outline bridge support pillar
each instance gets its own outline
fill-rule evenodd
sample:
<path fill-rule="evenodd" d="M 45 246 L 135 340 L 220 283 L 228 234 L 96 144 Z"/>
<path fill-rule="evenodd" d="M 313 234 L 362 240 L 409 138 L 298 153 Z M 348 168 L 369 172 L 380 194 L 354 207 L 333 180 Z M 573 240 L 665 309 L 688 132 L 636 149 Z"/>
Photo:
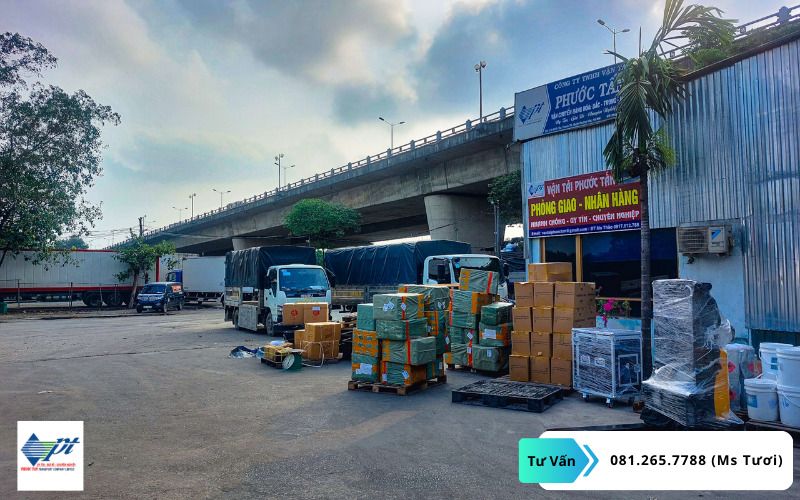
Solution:
<path fill-rule="evenodd" d="M 474 197 L 459 195 L 436 194 L 424 197 L 428 223 L 431 239 L 445 239 L 466 242 L 471 244 L 475 253 L 494 253 L 494 215 L 492 206 L 485 197 Z"/>

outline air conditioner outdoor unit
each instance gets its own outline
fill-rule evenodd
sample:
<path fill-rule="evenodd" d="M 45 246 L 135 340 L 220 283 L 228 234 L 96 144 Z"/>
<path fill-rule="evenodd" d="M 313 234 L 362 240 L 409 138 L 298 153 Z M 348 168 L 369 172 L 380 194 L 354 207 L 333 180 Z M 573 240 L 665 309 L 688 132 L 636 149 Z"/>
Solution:
<path fill-rule="evenodd" d="M 723 254 L 730 251 L 730 237 L 731 231 L 729 226 L 697 226 L 695 227 L 681 227 L 677 228 L 677 237 L 678 251 L 683 254 L 699 254 L 710 253 Z"/>

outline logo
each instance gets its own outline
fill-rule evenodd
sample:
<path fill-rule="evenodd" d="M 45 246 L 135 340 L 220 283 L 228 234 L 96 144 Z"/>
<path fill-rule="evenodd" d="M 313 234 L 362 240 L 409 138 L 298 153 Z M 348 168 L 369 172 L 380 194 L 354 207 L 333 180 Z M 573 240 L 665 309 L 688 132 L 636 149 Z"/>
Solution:
<path fill-rule="evenodd" d="M 537 183 L 532 183 L 528 184 L 528 198 L 540 198 L 545 196 L 545 182 L 539 182 Z"/>
<path fill-rule="evenodd" d="M 83 421 L 19 421 L 17 435 L 18 453 L 17 486 L 19 491 L 83 491 L 83 465 L 84 461 L 83 444 Z"/>
<path fill-rule="evenodd" d="M 545 102 L 543 102 L 533 106 L 533 107 L 529 108 L 523 105 L 520 111 L 519 116 L 520 120 L 523 124 L 531 118 L 534 114 L 538 114 L 541 110 Z"/>

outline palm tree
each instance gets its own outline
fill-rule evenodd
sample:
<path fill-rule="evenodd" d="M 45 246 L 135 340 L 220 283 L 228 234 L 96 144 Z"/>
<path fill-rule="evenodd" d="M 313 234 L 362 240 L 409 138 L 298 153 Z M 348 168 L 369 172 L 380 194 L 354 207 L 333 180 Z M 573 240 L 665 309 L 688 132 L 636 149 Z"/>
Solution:
<path fill-rule="evenodd" d="M 652 367 L 651 345 L 652 291 L 650 264 L 650 239 L 648 173 L 665 169 L 674 163 L 674 151 L 669 147 L 667 134 L 662 125 L 655 129 L 652 123 L 656 117 L 662 122 L 672 113 L 674 105 L 686 99 L 688 92 L 680 78 L 684 72 L 663 56 L 665 52 L 676 46 L 674 42 L 692 36 L 711 36 L 729 42 L 733 20 L 721 19 L 721 9 L 696 5 L 683 6 L 683 0 L 666 0 L 662 25 L 658 30 L 650 48 L 633 59 L 608 51 L 623 60 L 624 66 L 617 78 L 619 87 L 615 129 L 603 153 L 607 164 L 612 170 L 617 183 L 628 177 L 641 177 L 641 276 L 643 367 L 643 377 L 649 377 Z"/>

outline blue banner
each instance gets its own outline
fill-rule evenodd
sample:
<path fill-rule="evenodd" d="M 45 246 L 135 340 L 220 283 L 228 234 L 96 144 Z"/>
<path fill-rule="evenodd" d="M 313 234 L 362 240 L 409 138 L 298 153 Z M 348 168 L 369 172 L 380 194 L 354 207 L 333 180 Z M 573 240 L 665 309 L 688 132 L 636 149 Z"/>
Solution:
<path fill-rule="evenodd" d="M 515 94 L 515 116 L 514 139 L 519 142 L 543 135 L 574 128 L 584 127 L 615 118 L 618 89 L 615 85 L 615 79 L 623 66 L 622 62 Z"/>

